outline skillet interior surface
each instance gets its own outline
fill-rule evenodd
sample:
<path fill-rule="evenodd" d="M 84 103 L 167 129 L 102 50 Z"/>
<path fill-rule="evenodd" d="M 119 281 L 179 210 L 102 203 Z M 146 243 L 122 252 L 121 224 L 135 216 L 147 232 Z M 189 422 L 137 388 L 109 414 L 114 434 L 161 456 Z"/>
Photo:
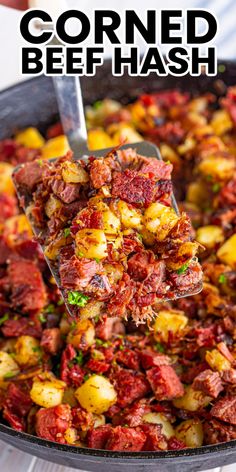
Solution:
<path fill-rule="evenodd" d="M 131 453 L 101 451 L 81 448 L 50 442 L 24 433 L 18 432 L 5 425 L 0 425 L 0 438 L 6 442 L 24 451 L 50 461 L 67 466 L 89 471 L 117 472 L 122 470 L 130 472 L 142 471 L 157 472 L 193 472 L 221 466 L 236 462 L 236 441 L 198 448 L 179 451 Z M 221 95 L 227 86 L 236 84 L 236 62 L 219 61 L 220 64 L 225 66 L 225 70 L 216 77 L 208 77 L 204 75 L 197 77 L 184 76 L 179 79 L 175 77 L 164 77 L 160 78 L 153 74 L 146 78 L 134 77 L 113 77 L 111 73 L 111 66 L 110 61 L 106 61 L 103 67 L 98 69 L 96 77 L 88 77 L 82 78 L 82 84 L 84 103 L 89 104 L 102 99 L 108 97 L 127 103 L 142 93 L 157 91 L 165 89 L 177 88 L 184 91 L 188 91 L 192 94 L 211 92 Z M 0 93 L 0 139 L 11 136 L 19 129 L 29 126 L 35 126 L 43 132 L 59 116 L 51 78 L 45 77 L 38 77 L 6 89 Z"/>

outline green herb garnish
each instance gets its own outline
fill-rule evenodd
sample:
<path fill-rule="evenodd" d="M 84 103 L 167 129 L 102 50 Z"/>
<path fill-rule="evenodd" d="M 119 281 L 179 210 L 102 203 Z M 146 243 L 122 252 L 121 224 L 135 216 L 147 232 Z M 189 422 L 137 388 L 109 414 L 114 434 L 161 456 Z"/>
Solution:
<path fill-rule="evenodd" d="M 137 232 L 136 236 L 142 243 L 143 238 L 141 234 L 138 233 Z"/>
<path fill-rule="evenodd" d="M 74 360 L 75 360 L 77 364 L 81 366 L 83 363 L 83 355 L 82 351 L 78 351 L 78 353 Z"/>
<path fill-rule="evenodd" d="M 97 323 L 99 322 L 100 318 L 99 314 L 98 316 L 97 314 L 94 318 L 94 322 Z"/>
<path fill-rule="evenodd" d="M 222 284 L 226 283 L 227 279 L 226 275 L 222 273 L 222 275 L 221 273 L 218 279 L 218 281 L 221 285 Z"/>
<path fill-rule="evenodd" d="M 4 379 L 7 379 L 5 380 L 12 378 L 17 374 L 13 372 L 9 372 L 4 375 Z"/>
<path fill-rule="evenodd" d="M 93 259 L 97 262 L 95 263 L 100 263 L 100 259 L 99 258 L 95 258 Z"/>
<path fill-rule="evenodd" d="M 89 379 L 90 375 L 89 374 L 85 374 L 84 377 L 84 381 L 87 381 Z"/>
<path fill-rule="evenodd" d="M 103 103 L 103 101 L 100 100 L 96 101 L 93 105 L 93 107 L 96 111 L 97 109 L 98 111 L 99 107 L 100 109 Z"/>
<path fill-rule="evenodd" d="M 57 303 L 58 306 L 62 306 L 64 303 L 64 301 L 62 297 L 60 300 L 59 298 L 59 301 Z"/>
<path fill-rule="evenodd" d="M 72 305 L 76 305 L 80 307 L 85 307 L 89 299 L 89 297 L 85 295 L 80 292 L 76 291 L 70 291 L 68 294 L 68 303 Z"/>
<path fill-rule="evenodd" d="M 162 344 L 160 343 L 156 343 L 154 347 L 155 350 L 162 353 L 164 352 L 164 348 Z"/>
<path fill-rule="evenodd" d="M 119 347 L 119 348 L 122 352 L 124 349 L 124 345 L 122 343 Z"/>
<path fill-rule="evenodd" d="M 212 187 L 213 194 L 214 193 L 218 193 L 221 187 L 219 183 L 216 182 Z"/>
<path fill-rule="evenodd" d="M 40 159 L 37 161 L 39 166 L 42 167 L 43 164 L 43 160 Z"/>
<path fill-rule="evenodd" d="M 103 340 L 97 338 L 95 341 L 97 346 L 101 346 L 107 348 L 109 346 L 108 342 L 104 342 Z"/>
<path fill-rule="evenodd" d="M 226 68 L 227 67 L 223 64 L 219 64 L 218 67 L 218 72 L 222 73 L 225 72 Z"/>
<path fill-rule="evenodd" d="M 44 312 L 48 314 L 54 313 L 55 309 L 55 308 L 54 304 L 50 304 L 45 308 Z"/>
<path fill-rule="evenodd" d="M 64 235 L 66 238 L 70 236 L 70 228 L 65 228 L 64 231 Z"/>
<path fill-rule="evenodd" d="M 77 254 L 79 257 L 84 257 L 84 254 L 80 251 L 78 251 Z"/>
<path fill-rule="evenodd" d="M 176 273 L 180 275 L 185 273 L 188 267 L 189 263 L 187 263 L 183 264 L 176 272 L 178 272 Z"/>
<path fill-rule="evenodd" d="M 9 319 L 9 314 L 7 313 L 2 317 L 0 319 L 0 326 L 6 321 Z"/>
<path fill-rule="evenodd" d="M 45 314 L 40 314 L 39 317 L 39 319 L 41 323 L 45 323 L 47 320 L 47 318 L 43 315 Z"/>

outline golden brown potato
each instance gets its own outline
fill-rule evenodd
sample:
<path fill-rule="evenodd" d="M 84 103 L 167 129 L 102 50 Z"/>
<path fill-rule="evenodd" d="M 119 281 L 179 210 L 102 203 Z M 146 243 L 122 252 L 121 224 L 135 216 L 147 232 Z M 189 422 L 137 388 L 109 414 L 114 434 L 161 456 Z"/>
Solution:
<path fill-rule="evenodd" d="M 97 150 L 111 147 L 113 146 L 113 142 L 109 135 L 103 130 L 101 129 L 90 129 L 88 133 L 88 146 L 90 150 Z"/>
<path fill-rule="evenodd" d="M 54 213 L 62 207 L 62 204 L 58 198 L 57 198 L 52 194 L 50 194 L 50 196 L 45 205 L 45 212 L 49 219 L 50 218 L 51 218 Z"/>
<path fill-rule="evenodd" d="M 68 162 L 64 162 L 62 169 L 62 175 L 64 182 L 69 183 L 79 183 L 84 184 L 88 182 L 89 181 L 89 177 L 85 169 L 79 164 L 80 163 L 67 161 Z"/>
<path fill-rule="evenodd" d="M 14 168 L 11 164 L 4 162 L 0 162 L 0 193 L 5 193 L 9 195 L 13 195 L 15 194 L 15 190 L 12 179 L 12 173 Z"/>
<path fill-rule="evenodd" d="M 33 149 L 37 149 L 42 148 L 45 142 L 44 138 L 43 137 L 36 128 L 32 127 L 30 127 L 16 134 L 15 139 L 16 142 L 25 146 Z"/>
<path fill-rule="evenodd" d="M 200 409 L 201 408 L 205 407 L 211 402 L 212 398 L 208 396 L 207 396 L 202 392 L 195 390 L 190 386 L 187 386 L 185 390 L 185 394 L 180 398 L 174 399 L 173 403 L 176 408 L 184 409 L 190 411 L 196 411 Z"/>
<path fill-rule="evenodd" d="M 82 320 L 77 322 L 75 327 L 70 331 L 67 337 L 67 342 L 73 345 L 75 348 L 84 350 L 87 349 L 94 343 L 95 339 L 95 330 L 92 322 L 87 319 Z"/>
<path fill-rule="evenodd" d="M 235 234 L 229 238 L 218 250 L 217 252 L 217 256 L 220 260 L 222 262 L 228 265 L 233 269 L 235 269 L 236 267 L 236 234 Z"/>
<path fill-rule="evenodd" d="M 203 430 L 201 421 L 197 419 L 191 419 L 182 422 L 178 425 L 175 431 L 175 434 L 178 439 L 183 441 L 186 445 L 188 447 L 193 448 L 197 447 L 201 447 L 203 443 Z"/>
<path fill-rule="evenodd" d="M 15 345 L 15 358 L 19 365 L 26 366 L 34 366 L 38 364 L 40 360 L 41 356 L 40 342 L 35 338 L 31 336 L 25 335 L 21 336 L 19 336 Z"/>
<path fill-rule="evenodd" d="M 56 406 L 62 403 L 65 387 L 66 389 L 66 383 L 62 381 L 55 378 L 52 374 L 49 373 L 44 376 L 43 375 L 38 377 L 34 378 L 33 384 L 30 392 L 30 396 L 34 403 L 45 408 L 48 408 Z"/>
<path fill-rule="evenodd" d="M 51 139 L 46 142 L 42 149 L 42 159 L 48 159 L 60 157 L 64 156 L 70 149 L 68 141 L 66 137 L 67 136 L 62 135 Z"/>
<path fill-rule="evenodd" d="M 167 439 L 175 435 L 175 432 L 173 427 L 170 422 L 167 418 L 163 413 L 159 413 L 152 412 L 144 414 L 142 418 L 145 423 L 158 424 L 162 426 L 162 431 L 161 429 L 162 434 L 164 434 Z"/>
<path fill-rule="evenodd" d="M 106 236 L 104 231 L 100 229 L 82 229 L 77 232 L 76 237 L 77 254 L 87 258 L 94 259 L 102 259 L 107 257 L 107 243 Z"/>
<path fill-rule="evenodd" d="M 233 128 L 233 124 L 229 114 L 226 110 L 222 109 L 214 112 L 210 124 L 213 129 L 214 133 L 219 136 L 223 135 L 229 131 Z"/>
<path fill-rule="evenodd" d="M 213 248 L 218 244 L 224 241 L 224 234 L 222 228 L 218 226 L 214 225 L 209 225 L 198 228 L 196 234 L 196 240 L 202 245 L 208 249 L 212 249 Z"/>
<path fill-rule="evenodd" d="M 75 395 L 78 401 L 82 407 L 88 411 L 99 415 L 103 413 L 109 409 L 116 401 L 117 396 L 115 390 L 113 386 L 108 379 L 100 375 L 92 375 L 89 379 L 84 382 L 83 385 L 76 390 Z"/>
<path fill-rule="evenodd" d="M 207 362 L 212 369 L 221 372 L 225 370 L 229 370 L 231 368 L 231 364 L 228 359 L 227 359 L 216 349 L 211 350 L 213 351 L 207 351 L 205 357 L 206 362 Z"/>
<path fill-rule="evenodd" d="M 15 360 L 6 352 L 0 351 L 0 380 L 1 382 L 5 380 L 9 379 L 15 375 L 17 375 L 20 371 L 19 367 Z"/>
<path fill-rule="evenodd" d="M 144 225 L 148 231 L 154 234 L 158 241 L 163 241 L 167 236 L 171 230 L 176 224 L 179 218 L 171 207 L 167 207 L 157 202 L 150 205 L 145 211 L 144 216 Z"/>
<path fill-rule="evenodd" d="M 159 339 L 163 340 L 164 342 L 168 342 L 169 337 L 169 333 L 173 333 L 175 335 L 180 335 L 183 330 L 186 326 L 188 322 L 188 318 L 184 314 L 184 312 L 177 310 L 162 310 L 159 311 L 155 320 L 154 326 L 154 330 L 155 336 Z"/>
<path fill-rule="evenodd" d="M 223 180 L 227 180 L 232 177 L 235 170 L 235 161 L 228 157 L 214 156 L 209 156 L 201 161 L 198 167 L 199 172 L 206 177 L 211 176 L 213 180 L 216 179 Z"/>
<path fill-rule="evenodd" d="M 142 216 L 141 212 L 137 209 L 136 208 L 132 208 L 130 204 L 129 206 L 125 201 L 119 200 L 117 207 L 120 213 L 121 217 L 121 221 L 124 228 L 133 228 L 140 229 L 141 227 L 142 220 Z"/>
<path fill-rule="evenodd" d="M 91 319 L 101 315 L 102 309 L 104 305 L 104 303 L 99 301 L 93 300 L 95 301 L 88 302 L 84 307 L 80 308 L 80 320 Z"/>

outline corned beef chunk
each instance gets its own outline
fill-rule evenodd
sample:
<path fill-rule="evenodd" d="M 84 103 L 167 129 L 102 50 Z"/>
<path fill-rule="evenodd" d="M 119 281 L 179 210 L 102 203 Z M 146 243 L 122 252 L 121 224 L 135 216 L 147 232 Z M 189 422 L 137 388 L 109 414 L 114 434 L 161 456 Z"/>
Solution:
<path fill-rule="evenodd" d="M 150 389 L 149 385 L 144 375 L 131 371 L 124 369 L 119 368 L 111 375 L 112 381 L 116 390 L 118 395 L 117 404 L 123 408 L 131 404 L 135 400 L 141 398 L 147 394 Z"/>
<path fill-rule="evenodd" d="M 151 386 L 157 400 L 171 400 L 183 396 L 184 392 L 184 389 L 177 375 L 172 367 L 168 365 L 159 365 L 161 366 L 156 366 L 147 371 L 147 378 Z"/>
<path fill-rule="evenodd" d="M 3 416 L 6 421 L 8 421 L 11 426 L 15 429 L 19 431 L 26 431 L 26 418 L 33 404 L 29 394 L 26 390 L 22 388 L 18 385 L 11 382 L 8 387 L 7 394 L 6 398 L 3 405 Z"/>
<path fill-rule="evenodd" d="M 216 418 L 225 422 L 229 423 L 233 425 L 236 425 L 236 397 L 227 397 L 225 398 L 219 399 L 214 405 L 211 410 L 211 415 Z"/>
<path fill-rule="evenodd" d="M 64 351 L 63 351 L 61 359 L 60 376 L 61 380 L 65 381 L 68 385 L 80 386 L 83 382 L 85 372 L 84 371 L 79 365 L 78 363 L 74 362 L 76 358 L 77 354 L 75 348 L 70 344 L 68 344 Z"/>
<path fill-rule="evenodd" d="M 56 328 L 52 328 L 44 329 L 43 332 L 41 340 L 41 345 L 47 353 L 48 353 L 52 355 L 56 355 L 62 346 L 62 342 L 61 333 L 59 328 L 55 327 Z"/>
<path fill-rule="evenodd" d="M 52 441 L 56 441 L 60 443 L 66 443 L 65 439 L 64 434 L 71 424 L 72 418 L 70 406 L 66 404 L 62 404 L 55 407 L 49 408 L 42 408 L 37 412 L 36 417 L 36 432 L 39 437 Z"/>
<path fill-rule="evenodd" d="M 125 451 L 129 452 L 136 451 L 141 451 L 146 441 L 146 437 L 144 433 L 140 430 L 132 428 L 117 426 L 111 430 L 107 441 L 105 447 L 105 449 L 113 451 Z"/>
<path fill-rule="evenodd" d="M 11 261 L 8 267 L 8 273 L 11 285 L 12 294 L 11 295 L 11 299 L 13 307 L 22 309 L 23 313 L 27 313 L 31 311 L 40 311 L 46 305 L 47 297 L 46 288 L 43 281 L 41 273 L 36 265 L 32 262 L 25 259 L 15 260 Z"/>
<path fill-rule="evenodd" d="M 217 398 L 219 394 L 223 389 L 223 387 L 220 376 L 218 372 L 214 372 L 209 369 L 207 369 L 199 374 L 194 380 L 193 384 L 193 388 L 197 390 L 202 391 L 207 395 L 208 395 L 214 398 Z"/>

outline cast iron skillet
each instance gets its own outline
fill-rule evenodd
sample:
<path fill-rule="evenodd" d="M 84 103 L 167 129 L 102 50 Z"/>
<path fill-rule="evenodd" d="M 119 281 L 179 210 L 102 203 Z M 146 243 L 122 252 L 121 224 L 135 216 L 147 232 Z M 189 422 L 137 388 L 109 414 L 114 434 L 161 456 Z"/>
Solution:
<path fill-rule="evenodd" d="M 179 451 L 157 452 L 145 452 L 129 453 L 94 450 L 64 445 L 44 440 L 24 433 L 18 432 L 3 424 L 0 427 L 0 438 L 6 442 L 26 452 L 56 463 L 89 471 L 118 472 L 122 471 L 127 472 L 192 472 L 214 468 L 236 462 L 236 441 L 198 448 Z M 110 64 L 108 60 L 102 68 L 98 69 L 96 77 L 82 78 L 82 84 L 84 99 L 86 104 L 108 97 L 120 100 L 124 103 L 133 99 L 140 93 L 155 91 L 170 88 L 177 88 L 194 94 L 211 91 L 220 94 L 224 93 L 224 85 L 236 85 L 236 63 L 220 61 L 221 66 L 225 65 L 225 70 L 216 77 L 192 77 L 186 76 L 179 79 L 172 77 L 157 78 L 154 74 L 144 78 L 134 77 L 112 77 Z M 11 136 L 18 129 L 36 125 L 42 132 L 57 118 L 58 112 L 51 79 L 43 76 L 12 87 L 0 93 L 0 139 Z"/>

